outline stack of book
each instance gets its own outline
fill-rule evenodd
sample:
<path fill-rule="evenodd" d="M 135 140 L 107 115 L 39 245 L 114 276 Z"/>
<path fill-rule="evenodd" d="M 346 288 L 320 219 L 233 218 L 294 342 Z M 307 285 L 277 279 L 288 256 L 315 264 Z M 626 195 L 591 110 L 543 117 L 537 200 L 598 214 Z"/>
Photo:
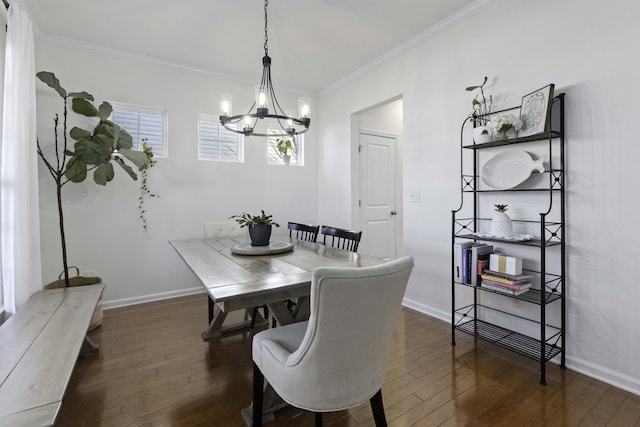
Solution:
<path fill-rule="evenodd" d="M 484 269 L 488 266 L 490 254 L 493 252 L 493 245 L 471 242 L 464 242 L 454 244 L 454 281 L 461 283 L 476 286 L 479 284 L 479 277 Z"/>
<path fill-rule="evenodd" d="M 519 295 L 528 291 L 531 287 L 529 280 L 532 276 L 524 274 L 513 275 L 497 272 L 490 270 L 485 270 L 481 276 L 481 287 L 487 288 L 495 291 L 512 295 Z"/>

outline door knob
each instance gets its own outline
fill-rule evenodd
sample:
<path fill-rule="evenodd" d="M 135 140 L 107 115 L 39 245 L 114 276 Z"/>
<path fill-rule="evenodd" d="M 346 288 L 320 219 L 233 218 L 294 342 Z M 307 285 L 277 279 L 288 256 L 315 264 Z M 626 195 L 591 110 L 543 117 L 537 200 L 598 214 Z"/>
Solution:
<path fill-rule="evenodd" d="M 391 215 L 397 215 L 397 211 L 393 210 L 392 212 L 391 210 Z"/>

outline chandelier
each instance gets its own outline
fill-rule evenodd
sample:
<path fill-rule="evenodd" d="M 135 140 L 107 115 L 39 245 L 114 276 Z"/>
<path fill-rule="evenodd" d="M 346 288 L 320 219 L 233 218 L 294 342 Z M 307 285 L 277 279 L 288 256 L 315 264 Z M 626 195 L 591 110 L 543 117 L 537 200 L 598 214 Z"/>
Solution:
<path fill-rule="evenodd" d="M 247 113 L 233 116 L 231 112 L 232 102 L 232 96 L 225 94 L 221 95 L 221 107 L 220 124 L 230 131 L 248 136 L 252 135 L 269 137 L 292 136 L 304 133 L 309 129 L 310 121 L 310 99 L 305 97 L 298 98 L 299 117 L 294 117 L 294 110 L 283 110 L 278 101 L 272 84 L 270 68 L 271 64 L 271 59 L 268 54 L 268 19 L 267 14 L 268 0 L 264 1 L 264 56 L 262 60 L 263 70 L 260 85 L 255 87 L 255 100 Z M 267 129 L 257 130 L 259 120 L 268 119 Z"/>

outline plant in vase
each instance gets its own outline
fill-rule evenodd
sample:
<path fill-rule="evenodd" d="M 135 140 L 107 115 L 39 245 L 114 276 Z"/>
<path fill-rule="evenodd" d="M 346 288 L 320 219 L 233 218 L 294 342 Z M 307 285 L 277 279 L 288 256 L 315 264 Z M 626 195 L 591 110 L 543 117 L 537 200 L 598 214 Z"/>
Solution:
<path fill-rule="evenodd" d="M 522 129 L 523 123 L 521 119 L 512 114 L 503 114 L 494 118 L 489 122 L 488 127 L 489 131 L 492 136 L 496 136 L 500 139 L 504 140 L 509 139 L 508 132 L 514 129 L 516 138 L 519 130 Z"/>
<path fill-rule="evenodd" d="M 276 149 L 278 153 L 283 160 L 284 164 L 288 165 L 290 164 L 291 156 L 288 151 L 296 152 L 294 146 L 290 139 L 278 139 L 276 143 Z"/>
<path fill-rule="evenodd" d="M 479 91 L 472 101 L 472 106 L 473 110 L 471 114 L 471 121 L 475 123 L 474 130 L 474 143 L 482 143 L 491 141 L 491 136 L 487 128 L 488 123 L 493 101 L 492 95 L 488 95 L 488 100 L 485 95 L 484 88 L 489 78 L 485 76 L 482 84 L 470 86 L 464 90 L 471 92 L 478 90 Z"/>
<path fill-rule="evenodd" d="M 514 236 L 512 223 L 510 217 L 506 213 L 507 209 L 508 211 L 507 205 L 497 204 L 495 205 L 497 214 L 494 214 L 491 225 L 491 234 L 496 237 L 506 238 L 510 238 Z"/>
<path fill-rule="evenodd" d="M 272 220 L 272 215 L 266 215 L 264 210 L 261 210 L 261 215 L 254 215 L 244 212 L 241 214 L 233 215 L 228 219 L 234 219 L 241 227 L 248 227 L 252 246 L 268 246 L 273 226 L 279 227 L 278 223 Z"/>
<path fill-rule="evenodd" d="M 62 124 L 57 112 L 54 117 L 54 138 L 52 159 L 48 158 L 41 146 L 39 137 L 37 141 L 37 152 L 55 183 L 63 263 L 64 283 L 67 288 L 73 284 L 68 275 L 67 249 L 64 224 L 62 197 L 63 187 L 70 182 L 79 183 L 86 179 L 89 171 L 93 171 L 93 180 L 96 184 L 104 186 L 115 177 L 114 163 L 118 164 L 133 180 L 138 180 L 134 167 L 143 173 L 145 186 L 147 185 L 146 172 L 153 164 L 153 153 L 150 148 L 140 151 L 133 150 L 132 138 L 127 131 L 109 119 L 113 107 L 107 102 L 103 102 L 97 107 L 93 105 L 94 97 L 86 92 L 67 92 L 61 85 L 54 73 L 42 71 L 36 74 L 37 78 L 59 94 L 63 102 Z M 71 108 L 73 112 L 92 119 L 94 128 L 88 129 L 74 127 L 68 131 L 68 101 L 71 101 Z M 74 140 L 73 151 L 69 145 L 69 139 Z M 146 222 L 142 211 L 143 225 L 146 231 Z M 63 128 L 59 134 L 59 125 Z"/>

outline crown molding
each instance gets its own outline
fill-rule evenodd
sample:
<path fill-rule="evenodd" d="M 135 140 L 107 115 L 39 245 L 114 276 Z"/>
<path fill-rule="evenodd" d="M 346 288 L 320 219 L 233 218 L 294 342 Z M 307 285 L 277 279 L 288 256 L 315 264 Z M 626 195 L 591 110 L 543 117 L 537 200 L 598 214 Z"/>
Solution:
<path fill-rule="evenodd" d="M 156 57 L 141 54 L 134 52 L 113 48 L 41 32 L 37 32 L 37 37 L 39 41 L 51 45 L 78 50 L 90 53 L 141 64 L 150 65 L 176 71 L 186 72 L 204 75 L 210 77 L 239 82 L 245 84 L 252 85 L 256 85 L 256 79 L 229 73 L 216 71 L 202 67 L 171 61 Z M 293 94 L 300 95 L 316 95 L 315 93 L 307 90 L 286 86 L 274 85 L 274 88 Z"/>
<path fill-rule="evenodd" d="M 383 54 L 330 85 L 318 91 L 319 96 L 333 92 L 342 86 L 357 79 L 365 74 L 390 61 L 404 53 L 414 48 L 418 44 L 430 39 L 458 22 L 476 13 L 495 0 L 478 0 L 446 18 L 431 26 L 422 32 Z"/>

